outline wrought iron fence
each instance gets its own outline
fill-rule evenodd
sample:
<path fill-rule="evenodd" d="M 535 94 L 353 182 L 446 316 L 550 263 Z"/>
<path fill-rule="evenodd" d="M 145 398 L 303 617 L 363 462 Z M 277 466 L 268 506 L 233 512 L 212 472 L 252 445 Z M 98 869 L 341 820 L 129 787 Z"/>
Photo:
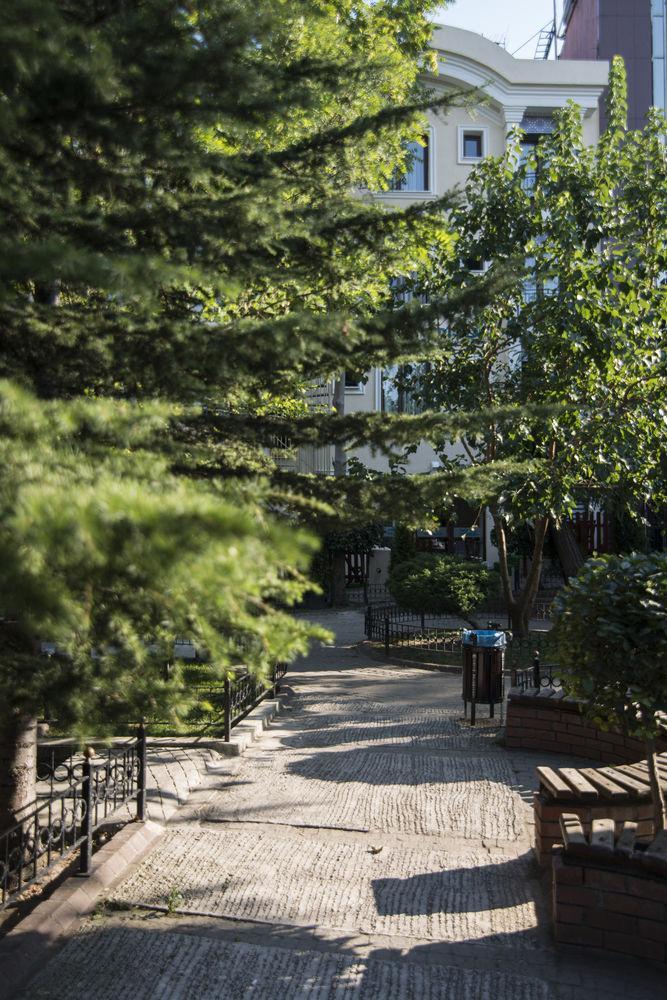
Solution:
<path fill-rule="evenodd" d="M 161 718 L 152 718 L 146 723 L 150 733 L 158 738 L 162 736 L 181 735 L 186 732 L 200 735 L 222 730 L 223 738 L 228 743 L 231 739 L 231 729 L 267 696 L 275 697 L 280 688 L 280 682 L 287 672 L 287 663 L 275 663 L 266 681 L 260 680 L 250 673 L 245 666 L 239 665 L 233 668 L 236 672 L 235 676 L 218 683 L 212 682 L 193 685 L 197 693 L 195 702 L 178 731 L 174 733 L 173 720 Z"/>
<path fill-rule="evenodd" d="M 231 730 L 239 722 L 258 704 L 269 695 L 275 697 L 280 687 L 280 680 L 286 675 L 287 667 L 285 663 L 274 664 L 268 686 L 260 680 L 247 672 L 241 673 L 233 680 L 227 679 L 224 684 L 223 690 L 224 700 L 224 738 L 227 743 L 231 740 Z"/>
<path fill-rule="evenodd" d="M 463 665 L 462 642 L 463 629 L 453 619 L 450 625 L 446 620 L 429 618 L 395 607 L 369 608 L 365 615 L 365 633 L 369 640 L 383 643 L 387 656 L 393 647 L 409 647 L 440 654 L 444 653 L 458 655 L 460 664 Z M 554 645 L 549 632 L 534 632 L 526 637 L 516 637 L 506 629 L 505 669 L 515 675 L 529 673 L 533 669 L 536 653 L 538 658 L 548 656 L 555 659 Z M 450 654 L 449 662 L 453 662 Z"/>
<path fill-rule="evenodd" d="M 556 663 L 542 663 L 539 652 L 535 651 L 531 667 L 520 669 L 513 669 L 512 674 L 512 686 L 524 692 L 546 689 L 561 689 L 563 685 L 563 673 Z"/>
<path fill-rule="evenodd" d="M 388 604 L 391 600 L 391 596 L 388 588 L 386 584 L 370 583 L 366 582 L 361 585 L 356 587 L 349 587 L 346 589 L 345 596 L 348 603 L 356 605 L 367 605 Z"/>
<path fill-rule="evenodd" d="M 508 632 L 508 640 L 506 650 L 505 664 L 507 669 L 514 671 L 533 669 L 536 654 L 541 661 L 548 657 L 555 662 L 556 658 L 556 653 L 553 640 L 548 632 L 532 632 L 529 636 L 517 637 Z"/>
<path fill-rule="evenodd" d="M 420 627 L 426 628 L 429 621 L 431 628 L 460 628 L 460 619 L 447 619 L 446 616 L 426 614 L 426 613 L 419 614 L 403 609 L 396 605 L 387 603 L 380 605 L 369 605 L 365 611 L 365 626 L 366 634 L 370 638 L 370 630 L 377 631 L 378 623 L 384 623 L 386 618 L 393 622 L 403 622 L 411 624 L 419 623 Z"/>
<path fill-rule="evenodd" d="M 70 746 L 69 753 L 63 758 L 64 746 L 43 753 L 38 768 L 38 797 L 35 807 L 25 813 L 15 825 L 0 835 L 0 908 L 4 907 L 28 886 L 44 876 L 55 865 L 80 848 L 80 873 L 89 875 L 93 849 L 93 834 L 120 806 L 136 800 L 136 818 L 144 821 L 146 812 L 146 734 L 142 724 L 136 739 L 119 747 L 106 749 L 100 754 L 79 754 Z"/>

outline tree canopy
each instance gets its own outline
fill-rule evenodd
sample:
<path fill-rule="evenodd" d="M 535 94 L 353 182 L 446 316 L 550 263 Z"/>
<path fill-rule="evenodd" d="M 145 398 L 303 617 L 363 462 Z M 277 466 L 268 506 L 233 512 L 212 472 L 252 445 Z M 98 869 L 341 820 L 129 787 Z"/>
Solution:
<path fill-rule="evenodd" d="M 667 257 L 664 221 L 667 209 L 667 163 L 664 144 L 665 116 L 652 110 L 641 133 L 626 131 L 625 76 L 622 60 L 616 59 L 610 76 L 609 125 L 596 148 L 583 145 L 580 110 L 572 103 L 555 115 L 554 129 L 528 153 L 522 151 L 518 130 L 503 156 L 486 158 L 469 176 L 465 203 L 450 216 L 457 235 L 457 253 L 445 256 L 421 279 L 421 289 L 435 292 L 451 284 L 473 285 L 479 277 L 470 270 L 511 268 L 515 280 L 499 290 L 483 306 L 445 324 L 438 354 L 430 353 L 411 390 L 450 415 L 477 407 L 524 407 L 520 419 L 490 416 L 485 426 L 462 436 L 464 451 L 454 464 L 479 468 L 502 459 L 522 466 L 497 490 L 491 504 L 498 541 L 501 573 L 515 628 L 525 631 L 527 610 L 538 586 L 543 542 L 549 523 L 558 527 L 580 502 L 602 504 L 611 496 L 639 510 L 644 502 L 664 497 L 666 422 L 664 403 L 667 380 L 664 353 L 667 306 L 664 279 Z M 528 522 L 534 534 L 532 571 L 524 592 L 514 593 L 508 570 L 508 533 Z M 442 451 L 453 435 L 442 434 Z"/>
<path fill-rule="evenodd" d="M 332 495 L 343 508 L 359 484 L 279 478 L 270 454 L 277 418 L 306 421 L 307 385 L 333 374 L 424 350 L 433 336 L 433 316 L 464 313 L 479 294 L 455 289 L 425 309 L 393 313 L 388 278 L 420 267 L 432 246 L 449 254 L 454 242 L 442 214 L 451 197 L 401 213 L 386 213 L 369 195 L 405 166 L 405 142 L 422 134 L 424 108 L 448 105 L 422 86 L 430 1 L 293 0 L 212 0 L 206 4 L 115 0 L 9 0 L 0 27 L 4 58 L 0 73 L 0 401 L 4 429 L 0 593 L 7 647 L 0 660 L 4 743 L 9 746 L 26 723 L 47 711 L 79 731 L 166 710 L 177 716 L 187 705 L 187 669 L 164 671 L 171 642 L 186 632 L 208 656 L 209 677 L 219 679 L 241 661 L 260 674 L 275 657 L 296 654 L 313 630 L 285 610 L 303 593 L 313 542 L 299 527 L 308 509 L 333 518 Z M 46 639 L 60 652 L 47 662 L 38 650 Z M 379 486 L 358 499 L 379 507 Z"/>

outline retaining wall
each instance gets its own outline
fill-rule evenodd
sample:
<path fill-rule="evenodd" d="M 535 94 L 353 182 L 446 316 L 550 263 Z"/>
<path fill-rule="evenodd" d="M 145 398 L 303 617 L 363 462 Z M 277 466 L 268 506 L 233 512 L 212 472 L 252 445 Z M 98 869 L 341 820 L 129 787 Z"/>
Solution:
<path fill-rule="evenodd" d="M 616 732 L 604 732 L 583 716 L 578 702 L 561 698 L 555 699 L 510 692 L 507 705 L 506 728 L 506 747 L 511 748 L 534 749 L 585 757 L 607 764 L 635 762 L 645 757 L 645 749 L 640 741 Z"/>

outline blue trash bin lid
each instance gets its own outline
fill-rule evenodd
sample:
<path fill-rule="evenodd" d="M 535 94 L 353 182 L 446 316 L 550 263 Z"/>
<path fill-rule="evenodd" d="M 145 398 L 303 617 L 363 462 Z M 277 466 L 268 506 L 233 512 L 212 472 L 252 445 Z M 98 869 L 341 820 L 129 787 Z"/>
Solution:
<path fill-rule="evenodd" d="M 495 630 L 463 630 L 463 636 L 462 641 L 464 645 L 473 645 L 473 636 L 476 636 L 476 645 L 481 648 L 504 648 L 506 645 L 506 635 L 503 631 Z"/>

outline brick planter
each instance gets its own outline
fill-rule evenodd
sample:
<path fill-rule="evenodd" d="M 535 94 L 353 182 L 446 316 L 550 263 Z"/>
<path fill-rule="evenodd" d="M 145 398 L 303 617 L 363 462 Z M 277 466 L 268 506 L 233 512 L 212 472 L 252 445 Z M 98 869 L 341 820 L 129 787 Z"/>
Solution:
<path fill-rule="evenodd" d="M 665 963 L 667 959 L 667 879 L 661 875 L 642 871 L 629 865 L 607 866 L 580 858 L 570 858 L 560 846 L 553 851 L 553 913 L 555 938 L 558 943 L 591 947 Z"/>
<path fill-rule="evenodd" d="M 508 748 L 541 750 L 591 758 L 602 763 L 627 763 L 642 759 L 645 755 L 643 744 L 639 741 L 616 732 L 603 732 L 583 716 L 578 702 L 570 699 L 520 694 L 511 691 L 508 697 L 505 744 Z"/>

